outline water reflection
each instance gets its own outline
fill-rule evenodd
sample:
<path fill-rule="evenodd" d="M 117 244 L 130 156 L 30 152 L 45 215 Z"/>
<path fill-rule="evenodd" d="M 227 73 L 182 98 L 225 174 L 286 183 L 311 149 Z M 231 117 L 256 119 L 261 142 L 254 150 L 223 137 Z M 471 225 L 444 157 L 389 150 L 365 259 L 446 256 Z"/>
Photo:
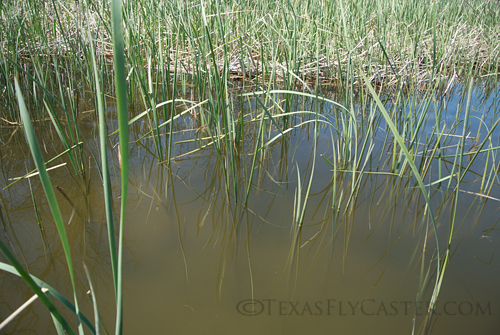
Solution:
<path fill-rule="evenodd" d="M 243 113 L 249 122 L 235 163 L 237 178 L 228 178 L 226 163 L 208 143 L 200 119 L 188 114 L 173 126 L 174 160 L 160 164 L 154 139 L 150 137 L 135 141 L 150 129 L 144 122 L 131 126 L 131 165 L 125 237 L 124 269 L 125 331 L 130 334 L 149 333 L 276 333 L 296 334 L 307 332 L 370 333 L 374 330 L 397 334 L 420 330 L 425 320 L 425 311 L 435 282 L 437 257 L 435 236 L 427 214 L 428 208 L 413 178 L 403 164 L 380 115 L 371 122 L 360 104 L 355 106 L 358 117 L 368 121 L 356 123 L 324 104 L 324 114 L 339 128 L 332 131 L 322 124 L 316 144 L 317 151 L 338 165 L 337 171 L 317 155 L 303 226 L 297 226 L 298 186 L 300 180 L 303 195 L 313 169 L 314 128 L 302 125 L 286 135 L 288 141 L 278 140 L 257 155 L 252 177 L 252 161 L 249 154 L 254 152 L 257 136 L 255 102 L 249 99 L 234 111 Z M 496 176 L 499 167 L 495 151 L 480 155 L 462 181 L 452 248 L 452 259 L 446 274 L 435 317 L 431 325 L 432 333 L 497 333 L 500 293 L 495 287 L 500 275 L 494 255 L 498 239 L 497 230 L 500 193 Z M 114 320 L 114 296 L 101 183 L 96 166 L 87 148 L 84 155 L 88 173 L 84 176 L 75 173 L 69 166 L 68 156 L 60 159 L 68 165 L 49 172 L 61 206 L 74 258 L 79 297 L 86 315 L 92 316 L 91 302 L 85 296 L 89 286 L 83 272 L 83 262 L 89 267 L 104 324 L 112 331 Z M 62 250 L 40 184 L 35 177 L 1 191 L 2 237 L 30 271 L 70 298 L 71 292 Z M 456 162 L 451 158 L 460 142 L 460 125 L 465 94 L 457 91 L 453 98 L 428 104 L 424 99 L 391 110 L 416 123 L 424 112 L 429 115 L 418 129 L 424 129 L 411 147 L 424 176 L 437 220 L 438 233 L 444 245 L 447 239 L 452 218 L 455 181 L 439 180 L 453 173 Z M 11 143 L 2 150 L 2 184 L 29 171 L 31 160 L 21 134 L 9 131 L 2 133 L 2 141 Z M 55 332 L 48 313 L 38 301 L 10 325 L 6 332 L 47 334 Z M 2 301 L 0 315 L 5 317 L 32 295 L 23 282 L 14 276 L 1 273 Z M 470 131 L 477 140 L 498 117 L 498 99 L 477 94 L 473 111 L 480 121 L 471 123 Z M 109 146 L 115 210 L 119 207 L 119 166 L 115 135 L 110 135 Z M 435 143 L 426 139 L 436 123 L 449 134 L 434 153 L 440 153 L 441 159 L 430 159 Z M 40 134 L 48 158 L 64 150 L 48 131 Z M 374 133 L 373 145 L 362 158 L 356 156 L 370 130 L 361 125 L 369 125 Z M 94 127 L 81 127 L 93 151 L 98 145 Z M 295 110 L 312 110 L 315 102 L 298 98 L 292 105 Z M 348 124 L 359 136 L 340 131 L 342 123 Z M 289 120 L 291 124 L 303 122 L 308 116 L 300 115 Z M 492 146 L 499 145 L 497 129 L 491 138 Z M 272 139 L 277 132 L 269 125 L 267 136 Z M 164 148 L 168 142 L 168 135 L 160 137 Z M 477 143 L 466 141 L 466 152 Z M 250 188 L 248 204 L 243 203 Z M 72 323 L 76 319 L 65 312 Z M 417 299 L 424 306 L 416 308 Z"/>

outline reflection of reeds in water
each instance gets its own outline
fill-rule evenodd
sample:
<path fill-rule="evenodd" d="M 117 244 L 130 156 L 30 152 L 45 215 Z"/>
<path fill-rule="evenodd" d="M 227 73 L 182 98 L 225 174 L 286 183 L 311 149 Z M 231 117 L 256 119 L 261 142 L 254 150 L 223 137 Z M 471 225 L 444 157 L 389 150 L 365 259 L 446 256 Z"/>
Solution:
<path fill-rule="evenodd" d="M 175 189 L 181 184 L 192 189 L 205 204 L 199 212 L 199 230 L 211 222 L 212 235 L 206 243 L 220 246 L 221 254 L 217 288 L 217 295 L 221 295 L 229 261 L 242 252 L 246 255 L 250 277 L 253 284 L 251 234 L 262 225 L 277 224 L 271 217 L 274 208 L 286 208 L 286 203 L 295 204 L 289 223 L 282 221 L 279 225 L 291 226 L 290 251 L 283 279 L 288 279 L 292 297 L 299 282 L 299 275 L 314 265 L 314 261 L 329 248 L 332 255 L 336 245 L 341 243 L 343 266 L 347 265 L 353 232 L 360 223 L 355 219 L 368 191 L 380 189 L 378 198 L 370 196 L 369 217 L 377 218 L 366 223 L 374 230 L 364 240 L 369 239 L 389 219 L 390 225 L 387 248 L 382 258 L 373 264 L 373 268 L 383 267 L 378 282 L 383 278 L 392 247 L 407 233 L 418 235 L 421 240 L 416 246 L 407 271 L 419 271 L 421 280 L 418 297 L 424 297 L 432 279 L 442 280 L 445 263 L 451 255 L 448 240 L 444 258 L 436 246 L 440 222 L 434 227 L 428 209 L 434 208 L 436 217 L 442 218 L 451 208 L 455 211 L 461 181 L 468 183 L 466 173 L 480 176 L 480 190 L 491 191 L 495 183 L 491 171 L 496 169 L 495 148 L 491 144 L 491 138 L 498 121 L 488 128 L 488 135 L 476 144 L 473 152 L 465 153 L 466 137 L 448 136 L 438 120 L 429 133 L 423 126 L 430 105 L 424 102 L 421 109 L 409 115 L 415 120 L 403 124 L 403 134 L 409 138 L 404 140 L 394 125 L 390 133 L 379 138 L 380 128 L 400 112 L 397 103 L 391 109 L 372 92 L 380 111 L 383 107 L 386 113 L 381 116 L 373 105 L 362 106 L 354 104 L 348 109 L 333 109 L 332 113 L 318 113 L 312 111 L 333 107 L 329 100 L 301 93 L 287 92 L 291 111 L 285 112 L 281 104 L 283 91 L 275 90 L 267 94 L 245 95 L 247 101 L 239 112 L 243 127 L 238 151 L 247 155 L 229 157 L 223 154 L 229 148 L 221 141 L 218 147 L 215 136 L 232 138 L 231 134 L 212 132 L 211 137 L 194 140 L 176 140 L 184 136 L 181 130 L 182 118 L 190 117 L 188 113 L 181 113 L 170 119 L 173 159 L 158 165 L 157 142 L 145 137 L 142 129 L 137 129 L 137 141 L 132 146 L 132 152 L 141 151 L 148 157 L 148 165 L 139 162 L 141 172 L 128 181 L 142 198 L 150 198 L 150 211 L 161 206 L 174 215 L 179 245 L 183 255 L 187 281 L 189 272 L 189 260 L 184 251 L 183 240 L 185 225 L 179 212 Z M 316 179 L 314 172 L 319 162 L 327 161 L 332 169 L 331 179 L 320 188 L 313 186 Z M 197 187 L 191 187 L 190 176 L 197 174 L 200 165 L 209 168 L 204 174 L 206 189 L 200 193 Z M 474 171 L 474 163 L 481 155 L 493 160 L 490 170 Z M 469 211 L 481 213 L 486 203 L 487 195 L 479 192 Z M 393 236 L 393 232 L 400 229 L 396 212 L 403 203 L 409 208 L 403 212 L 404 232 Z M 229 187 L 228 174 L 228 163 L 234 166 L 236 185 Z M 326 140 L 329 144 L 322 153 L 323 159 L 317 162 L 318 142 Z M 264 195 L 269 200 L 265 211 L 257 200 Z M 309 151 L 304 161 L 300 152 L 305 140 Z M 200 118 L 210 119 L 208 111 L 201 109 L 199 113 Z M 252 100 L 262 107 L 255 116 Z M 117 170 L 123 171 L 123 158 L 118 158 Z M 466 153 L 471 158 L 466 166 L 461 163 Z M 147 185 L 153 184 L 152 191 L 143 188 L 143 176 Z M 415 175 L 420 176 L 422 185 L 415 187 Z M 101 141 L 102 152 L 107 153 L 106 141 Z M 456 233 L 452 218 L 450 239 Z M 467 134 L 467 123 L 463 122 L 462 131 Z M 432 169 L 440 169 L 437 179 Z M 437 202 L 431 199 L 440 196 L 444 199 Z M 454 155 L 448 155 L 455 150 L 460 150 Z M 108 162 L 105 155 L 100 161 Z M 288 126 L 284 128 L 284 116 Z M 459 146 L 451 145 L 458 140 Z M 111 202 L 106 208 L 112 209 Z M 110 193 L 104 197 L 111 199 Z"/>
<path fill-rule="evenodd" d="M 228 260 L 243 250 L 247 256 L 250 275 L 252 271 L 250 234 L 255 228 L 252 222 L 256 220 L 266 224 L 274 224 L 266 219 L 274 206 L 280 206 L 284 191 L 290 202 L 295 193 L 295 207 L 292 218 L 291 248 L 285 277 L 291 279 L 291 287 L 297 284 L 298 275 L 304 270 L 304 258 L 312 257 L 308 268 L 326 247 L 331 248 L 342 234 L 343 262 L 347 262 L 353 229 L 357 223 L 355 219 L 359 198 L 365 188 L 372 189 L 383 187 L 379 200 L 371 198 L 369 216 L 378 217 L 381 224 L 389 216 L 391 223 L 390 233 L 394 229 L 398 199 L 404 199 L 404 203 L 413 204 L 407 214 L 411 223 L 403 234 L 388 244 L 386 255 L 373 265 L 387 267 L 391 247 L 405 234 L 423 232 L 423 251 L 419 254 L 417 245 L 414 254 L 419 260 L 422 281 L 419 296 L 424 296 L 430 280 L 438 273 L 442 276 L 442 272 L 436 272 L 437 254 L 427 255 L 425 251 L 436 237 L 435 230 L 427 224 L 429 203 L 425 201 L 422 205 L 422 192 L 415 188 L 413 179 L 405 167 L 409 164 L 399 150 L 408 141 L 379 141 L 382 145 L 377 144 L 377 131 L 374 125 L 384 123 L 375 112 L 376 108 L 370 108 L 364 124 L 359 122 L 354 113 L 346 120 L 343 115 L 320 115 L 315 113 L 292 111 L 307 106 L 299 104 L 286 114 L 280 108 L 278 102 L 269 102 L 263 111 L 255 117 L 252 112 L 239 111 L 245 121 L 244 138 L 254 138 L 239 149 L 251 155 L 234 162 L 238 184 L 234 189 L 243 194 L 232 196 L 227 187 L 226 166 L 221 164 L 220 156 L 213 152 L 212 145 L 201 144 L 201 148 L 193 150 L 198 141 L 186 142 L 174 140 L 182 133 L 172 132 L 173 151 L 180 147 L 208 163 L 206 175 L 210 177 L 204 182 L 208 187 L 201 195 L 207 205 L 199 215 L 200 229 L 208 222 L 212 222 L 212 237 L 206 242 L 221 245 L 221 259 L 217 291 L 222 290 Z M 176 180 L 189 187 L 189 176 L 198 169 L 195 164 L 187 171 L 176 169 L 177 163 L 189 162 L 189 156 L 179 157 L 171 163 L 167 162 L 157 167 L 157 154 L 148 148 L 157 146 L 153 140 L 150 144 L 139 134 L 139 140 L 133 147 L 145 149 L 147 155 L 155 158 L 149 160 L 149 167 L 141 166 L 143 171 L 137 178 L 147 175 L 146 186 L 156 179 L 152 194 L 141 188 L 141 184 L 130 180 L 131 185 L 144 197 L 152 198 L 150 208 L 162 205 L 175 213 L 178 236 L 186 267 L 186 281 L 188 277 L 188 260 L 184 254 L 182 236 L 183 223 L 177 208 L 174 189 Z M 435 140 L 427 139 L 423 145 L 414 140 L 415 149 L 406 153 L 415 162 L 421 154 L 423 163 L 418 167 L 414 164 L 411 172 L 420 174 L 422 179 L 436 178 L 429 171 L 440 147 L 454 150 L 443 139 L 444 133 L 442 128 L 436 135 Z M 318 134 L 322 130 L 334 129 L 327 137 L 332 144 L 329 149 L 333 158 L 327 158 L 329 154 L 325 152 L 323 156 L 333 169 L 331 180 L 318 191 L 311 190 Z M 448 160 L 441 150 L 441 161 L 451 177 L 442 176 L 436 181 L 429 181 L 424 188 L 432 187 L 437 188 L 428 195 L 429 199 L 444 192 L 444 201 L 454 200 L 458 191 L 453 191 L 453 184 L 446 186 L 453 176 L 465 176 L 460 163 L 460 157 L 454 162 Z M 304 138 L 307 134 L 313 134 L 310 139 L 312 149 L 305 165 L 303 160 L 297 161 L 297 149 L 301 144 L 292 144 L 292 140 Z M 303 225 L 307 226 L 321 211 L 325 211 L 316 232 L 306 240 L 303 236 Z M 271 197 L 267 211 L 263 211 L 255 200 L 262 192 Z M 479 174 L 483 189 L 492 189 L 494 181 L 489 177 Z M 304 200 L 321 198 L 315 210 L 304 206 Z M 289 128 L 282 130 L 280 121 L 284 113 L 287 117 Z M 482 151 L 496 124 L 477 148 Z M 443 217 L 444 203 L 437 207 L 437 217 Z M 475 152 L 466 171 L 470 169 L 479 153 Z M 422 137 L 420 128 L 415 130 L 414 139 Z M 420 127 L 422 115 L 427 111 L 422 109 L 416 126 Z M 379 151 L 382 159 L 372 161 Z M 236 203 L 236 199 L 246 199 L 243 204 Z M 373 233 L 380 229 L 380 224 L 373 227 Z M 494 149 L 490 146 L 484 153 L 489 154 Z M 123 162 L 115 167 L 122 171 Z M 448 135 L 448 141 L 452 141 L 454 137 Z M 424 146 L 424 152 L 416 150 Z M 340 158 L 348 154 L 349 159 Z M 441 263 L 447 259 L 439 257 Z M 375 162 L 375 170 L 370 169 Z M 392 240 L 392 232 L 387 239 Z M 307 185 L 307 190 L 300 185 Z M 385 166 L 390 168 L 383 172 Z M 369 185 L 374 182 L 377 186 Z"/>

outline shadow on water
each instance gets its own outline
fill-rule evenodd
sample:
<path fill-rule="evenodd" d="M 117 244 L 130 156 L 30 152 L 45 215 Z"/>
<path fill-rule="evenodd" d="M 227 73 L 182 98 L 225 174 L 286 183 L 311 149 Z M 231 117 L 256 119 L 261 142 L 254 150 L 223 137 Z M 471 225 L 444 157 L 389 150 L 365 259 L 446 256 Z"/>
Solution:
<path fill-rule="evenodd" d="M 302 96 L 291 98 L 280 93 L 263 98 L 263 107 L 255 96 L 245 96 L 234 102 L 234 116 L 243 120 L 232 171 L 228 166 L 227 151 L 214 149 L 217 143 L 203 120 L 203 109 L 199 107 L 175 120 L 171 134 L 159 134 L 161 149 L 173 142 L 172 160 L 159 162 L 157 137 L 146 136 L 151 126 L 142 120 L 131 125 L 129 194 L 125 230 L 124 269 L 125 332 L 130 334 L 171 332 L 187 333 L 289 334 L 331 332 L 360 334 L 378 332 L 397 334 L 424 331 L 427 307 L 436 278 L 437 258 L 435 232 L 429 218 L 427 205 L 382 116 L 374 112 L 375 104 L 360 93 L 359 102 L 349 107 L 355 117 L 350 117 L 331 104 Z M 422 175 L 436 218 L 441 246 L 446 245 L 457 200 L 450 261 L 430 328 L 432 334 L 494 334 L 500 330 L 498 322 L 500 291 L 496 288 L 500 273 L 495 256 L 500 204 L 498 145 L 500 131 L 496 128 L 461 180 L 458 198 L 455 193 L 457 167 L 456 153 L 464 138 L 462 131 L 468 89 L 459 86 L 447 95 L 381 96 L 386 108 L 401 122 L 397 125 Z M 92 315 L 92 302 L 84 296 L 89 288 L 81 264 L 85 263 L 90 270 L 103 323 L 112 330 L 114 315 L 114 295 L 106 232 L 101 179 L 88 147 L 80 152 L 87 174 L 76 174 L 67 155 L 60 158 L 52 165 L 67 164 L 49 172 L 61 206 L 76 265 L 77 284 L 84 314 Z M 29 177 L 1 191 L 2 238 L 30 272 L 50 283 L 66 296 L 72 293 L 56 231 L 38 179 Z M 480 84 L 474 88 L 463 166 L 467 165 L 499 116 L 499 99 Z M 33 164 L 22 133 L 14 125 L 1 129 L 2 150 L 1 177 L 4 186 L 30 171 Z M 36 302 L 7 327 L 6 332 L 48 334 L 54 331 L 48 312 Z M 22 280 L 2 272 L 0 279 L 3 300 L 0 309 L 1 317 L 9 315 L 32 295 Z M 118 209 L 120 168 L 116 134 L 111 134 L 108 142 L 114 207 Z M 264 109 L 284 112 L 288 105 L 292 112 L 321 110 L 322 123 L 314 123 L 316 114 L 298 113 L 285 115 L 291 130 L 282 135 L 265 116 Z M 39 122 L 39 138 L 48 160 L 65 150 L 47 123 Z M 92 151 L 99 147 L 95 118 L 88 114 L 78 124 Z M 112 107 L 109 111 L 110 130 L 116 128 Z M 179 104 L 177 114 L 190 107 Z M 76 319 L 66 312 L 71 323 Z"/>

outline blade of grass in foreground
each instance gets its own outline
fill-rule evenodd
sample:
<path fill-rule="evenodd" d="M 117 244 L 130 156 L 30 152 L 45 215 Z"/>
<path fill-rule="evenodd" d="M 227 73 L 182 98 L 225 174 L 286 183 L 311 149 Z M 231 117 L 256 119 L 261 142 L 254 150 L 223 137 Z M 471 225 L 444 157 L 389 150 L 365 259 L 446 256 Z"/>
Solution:
<path fill-rule="evenodd" d="M 13 266 L 18 275 L 21 276 L 31 289 L 35 292 L 42 302 L 49 310 L 51 314 L 62 326 L 68 334 L 76 334 L 71 328 L 67 322 L 56 308 L 50 299 L 44 294 L 39 286 L 35 282 L 31 277 L 29 273 L 27 273 L 19 262 L 11 252 L 7 248 L 1 240 L 0 242 L 0 250 L 5 257 Z M 5 270 L 4 268 L 9 266 L 0 262 L 0 269 Z"/>
<path fill-rule="evenodd" d="M 122 0 L 111 0 L 111 7 L 112 28 L 113 48 L 113 60 L 118 118 L 121 162 L 121 200 L 120 219 L 118 243 L 117 280 L 116 298 L 117 304 L 115 334 L 122 334 L 123 313 L 122 280 L 122 269 L 123 231 L 127 196 L 129 164 L 128 139 L 128 133 L 127 100 L 126 95 L 127 91 L 124 50 L 124 38 L 122 22 Z"/>
<path fill-rule="evenodd" d="M 77 313 L 76 312 L 74 305 L 69 301 L 55 289 L 45 282 L 34 276 L 27 273 L 25 274 L 30 278 L 27 280 L 31 281 L 32 280 L 38 287 L 42 287 L 48 289 L 48 293 L 57 300 L 64 305 L 67 309 L 73 313 Z M 23 278 L 21 273 L 17 267 L 6 264 L 7 263 L 0 262 L 0 270 L 19 276 Z M 90 330 L 95 335 L 95 329 L 91 322 L 88 320 L 84 314 L 80 314 L 82 321 Z M 68 333 L 75 334 L 73 330 L 69 327 Z M 21 266 L 21 270 L 25 272 L 23 268 Z M 2 244 L 0 240 L 0 248 Z M 49 302 L 52 303 L 52 301 Z"/>
<path fill-rule="evenodd" d="M 45 164 L 41 152 L 33 127 L 31 123 L 29 114 L 22 95 L 17 78 L 15 78 L 15 86 L 20 112 L 29 146 L 32 153 L 33 159 L 39 173 L 40 179 L 50 207 L 63 248 L 66 259 L 72 287 L 75 305 L 76 314 L 78 319 L 78 325 L 79 333 L 83 335 L 83 326 L 79 314 L 79 310 L 77 298 L 73 267 L 68 240 L 66 234 L 62 217 L 53 188 L 45 166 Z M 46 297 L 39 289 L 35 291 L 43 302 Z M 27 279 L 23 275 L 23 279 Z"/>
<path fill-rule="evenodd" d="M 104 106 L 101 91 L 101 85 L 99 79 L 94 49 L 94 42 L 90 38 L 90 32 L 89 37 L 91 49 L 92 64 L 93 68 L 96 93 L 99 122 L 99 134 L 101 154 L 102 176 L 104 194 L 106 217 L 108 232 L 108 238 L 110 250 L 110 257 L 114 283 L 115 295 L 116 297 L 117 289 L 117 261 L 115 237 L 112 208 L 111 187 L 109 172 L 107 151 L 106 144 L 106 126 L 105 121 Z"/>

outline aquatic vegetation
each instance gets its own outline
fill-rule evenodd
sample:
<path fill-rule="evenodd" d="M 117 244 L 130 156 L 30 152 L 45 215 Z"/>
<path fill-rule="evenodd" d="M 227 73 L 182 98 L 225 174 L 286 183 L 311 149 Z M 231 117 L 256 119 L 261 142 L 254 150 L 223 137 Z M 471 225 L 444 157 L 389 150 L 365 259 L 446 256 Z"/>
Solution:
<path fill-rule="evenodd" d="M 291 229 L 283 273 L 295 298 L 301 273 L 327 254 L 329 264 L 339 264 L 343 273 L 348 265 L 353 243 L 360 224 L 353 219 L 367 212 L 370 231 L 365 240 L 383 230 L 390 236 L 384 253 L 371 269 L 386 263 L 367 295 L 373 294 L 387 268 L 389 254 L 399 240 L 412 235 L 416 241 L 406 266 L 418 275 L 418 283 L 413 285 L 416 305 L 428 302 L 423 315 L 415 305 L 413 323 L 408 332 L 429 334 L 451 259 L 461 242 L 456 242 L 460 229 L 475 229 L 485 208 L 498 199 L 499 99 L 498 89 L 500 10 L 495 1 L 442 2 L 394 1 L 283 1 L 250 3 L 246 1 L 140 2 L 113 0 L 109 5 L 103 1 L 10 1 L 0 4 L 2 44 L 0 59 L 0 118 L 13 130 L 2 144 L 28 148 L 26 174 L 10 181 L 13 170 L 3 167 L 4 199 L 12 196 L 11 190 L 28 186 L 46 259 L 65 259 L 70 286 L 51 287 L 48 279 L 32 275 L 21 242 L 11 243 L 4 213 L 9 206 L 2 204 L 2 224 L 5 234 L 0 240 L 0 250 L 10 265 L 0 261 L 1 270 L 20 276 L 50 311 L 57 333 L 84 334 L 84 326 L 96 335 L 114 319 L 116 335 L 124 331 L 124 274 L 129 264 L 125 264 L 128 215 L 137 215 L 139 204 L 151 199 L 145 220 L 161 209 L 178 241 L 185 283 L 191 280 L 186 231 L 199 233 L 212 223 L 205 244 L 220 248 L 215 295 L 221 298 L 231 260 L 242 254 L 248 267 L 251 299 L 257 298 L 258 279 L 250 241 L 265 225 Z M 103 298 L 94 290 L 112 282 L 113 315 L 101 316 Z M 72 246 L 73 218 L 83 226 L 82 240 Z M 54 170 L 71 179 L 71 186 L 58 185 L 47 171 Z M 180 211 L 187 196 L 180 189 L 185 188 L 195 195 L 191 210 Z M 94 211 L 102 214 L 106 238 L 99 236 Z M 464 193 L 475 198 L 465 211 L 461 204 Z M 32 187 L 36 176 L 41 182 L 45 197 Z M 99 265 L 111 278 L 104 279 L 91 267 Z M 87 267 L 88 253 L 103 257 Z M 98 192 L 99 206 L 91 206 L 91 192 Z M 47 234 L 47 222 L 55 222 L 56 234 Z M 45 203 L 46 199 L 52 218 L 40 214 Z M 54 236 L 58 237 L 63 253 L 55 253 Z M 83 297 L 83 287 L 89 288 L 91 307 Z M 494 223 L 482 231 L 485 236 L 496 230 Z M 71 212 L 67 221 L 61 210 L 66 204 Z M 195 210 L 197 223 L 185 224 Z M 106 251 L 91 248 L 93 244 L 106 245 Z M 380 228 L 389 217 L 390 228 Z M 72 303 L 63 296 L 73 294 Z M 473 215 L 472 225 L 464 223 Z M 280 208 L 279 219 L 274 208 Z"/>

